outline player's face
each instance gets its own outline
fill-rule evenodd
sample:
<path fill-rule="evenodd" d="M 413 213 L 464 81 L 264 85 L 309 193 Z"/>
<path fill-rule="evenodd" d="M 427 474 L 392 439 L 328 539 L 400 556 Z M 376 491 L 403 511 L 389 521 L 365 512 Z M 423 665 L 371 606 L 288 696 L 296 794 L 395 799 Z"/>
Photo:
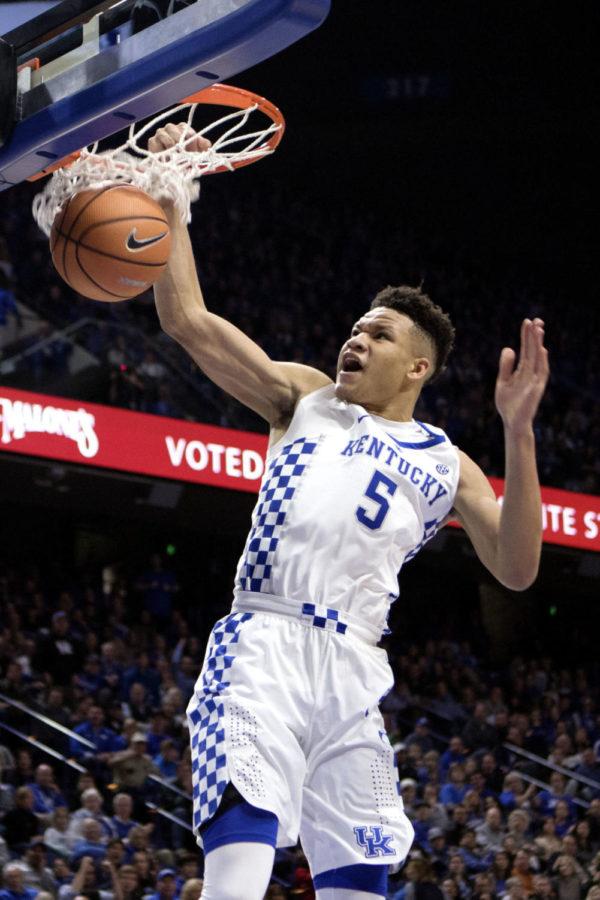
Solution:
<path fill-rule="evenodd" d="M 412 321 L 407 316 L 385 307 L 378 307 L 367 312 L 355 323 L 350 337 L 342 347 L 338 359 L 336 383 L 336 396 L 346 402 L 359 404 L 375 413 L 388 408 L 398 396 L 422 384 L 424 375 L 431 365 L 429 360 L 419 355 Z"/>

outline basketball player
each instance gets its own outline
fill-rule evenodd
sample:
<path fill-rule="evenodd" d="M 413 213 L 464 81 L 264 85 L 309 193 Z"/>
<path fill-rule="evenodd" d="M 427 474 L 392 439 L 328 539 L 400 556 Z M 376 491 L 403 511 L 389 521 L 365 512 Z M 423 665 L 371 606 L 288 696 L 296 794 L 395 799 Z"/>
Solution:
<path fill-rule="evenodd" d="M 271 429 L 266 469 L 246 546 L 238 567 L 232 613 L 215 625 L 188 713 L 193 761 L 194 829 L 206 855 L 203 900 L 261 900 L 268 885 L 276 846 L 294 845 L 299 833 L 320 900 L 371 900 L 385 897 L 388 866 L 405 860 L 414 832 L 403 810 L 391 749 L 377 704 L 394 682 L 385 651 L 377 647 L 397 588 L 397 572 L 451 516 L 462 523 L 482 562 L 502 584 L 513 590 L 525 590 L 536 578 L 541 550 L 541 511 L 532 422 L 549 376 L 542 320 L 523 321 L 519 363 L 512 348 L 501 351 L 495 401 L 505 427 L 506 483 L 502 509 L 480 467 L 452 444 L 441 429 L 415 421 L 412 415 L 422 387 L 444 367 L 455 333 L 448 317 L 417 288 L 385 288 L 357 320 L 339 354 L 335 384 L 323 372 L 295 363 L 275 362 L 233 325 L 206 309 L 186 228 L 170 210 L 173 248 L 168 268 L 154 290 L 162 328 L 178 341 L 213 382 L 266 419 Z M 172 147 L 182 127 L 170 124 L 158 130 L 148 146 L 153 151 Z"/>

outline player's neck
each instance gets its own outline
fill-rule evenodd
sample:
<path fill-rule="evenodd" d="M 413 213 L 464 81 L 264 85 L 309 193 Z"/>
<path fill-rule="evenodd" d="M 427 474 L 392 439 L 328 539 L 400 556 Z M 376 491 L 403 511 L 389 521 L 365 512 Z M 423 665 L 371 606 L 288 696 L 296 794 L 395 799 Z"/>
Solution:
<path fill-rule="evenodd" d="M 404 395 L 400 395 L 392 400 L 380 404 L 376 403 L 368 403 L 362 404 L 367 411 L 372 415 L 389 420 L 393 422 L 409 422 L 412 420 L 416 402 L 415 398 Z"/>

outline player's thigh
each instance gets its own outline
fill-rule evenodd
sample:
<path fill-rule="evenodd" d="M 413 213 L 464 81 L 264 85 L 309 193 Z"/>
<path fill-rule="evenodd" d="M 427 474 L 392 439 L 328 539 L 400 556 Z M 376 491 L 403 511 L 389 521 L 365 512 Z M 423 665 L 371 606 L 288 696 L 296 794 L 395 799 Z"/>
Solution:
<path fill-rule="evenodd" d="M 402 863 L 409 851 L 414 835 L 412 826 L 403 809 L 393 751 L 385 732 L 380 711 L 375 706 L 362 720 L 356 719 L 336 741 L 313 748 L 303 791 L 301 841 L 314 878 L 325 871 L 363 864 L 377 866 Z"/>

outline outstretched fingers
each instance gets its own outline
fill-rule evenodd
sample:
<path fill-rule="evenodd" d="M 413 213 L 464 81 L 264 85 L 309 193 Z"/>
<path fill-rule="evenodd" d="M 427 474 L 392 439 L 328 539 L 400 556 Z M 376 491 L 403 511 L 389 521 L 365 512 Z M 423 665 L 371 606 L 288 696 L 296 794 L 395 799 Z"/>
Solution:
<path fill-rule="evenodd" d="M 515 351 L 509 347 L 505 347 L 501 352 L 499 366 L 499 381 L 508 381 L 513 373 L 515 364 L 516 356 Z"/>

